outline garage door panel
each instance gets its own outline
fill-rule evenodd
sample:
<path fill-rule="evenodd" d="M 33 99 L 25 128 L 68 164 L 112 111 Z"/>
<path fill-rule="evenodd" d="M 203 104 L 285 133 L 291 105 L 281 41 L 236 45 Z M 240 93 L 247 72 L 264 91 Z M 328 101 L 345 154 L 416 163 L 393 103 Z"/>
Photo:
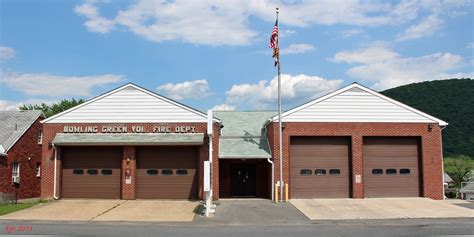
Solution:
<path fill-rule="evenodd" d="M 346 198 L 350 196 L 349 192 L 350 188 L 349 151 L 349 139 L 338 137 L 295 137 L 291 139 L 290 156 L 290 186 L 292 198 Z M 325 175 L 316 175 L 316 169 L 321 169 L 325 171 Z M 301 170 L 311 170 L 311 175 L 301 175 Z M 330 174 L 329 171 L 333 169 L 339 171 L 338 175 Z"/>
<path fill-rule="evenodd" d="M 61 154 L 62 168 L 62 197 L 67 198 L 101 198 L 120 199 L 121 166 L 122 152 L 122 147 L 64 147 Z M 89 174 L 87 170 L 92 170 L 98 174 Z M 81 171 L 82 173 L 74 172 Z"/>
<path fill-rule="evenodd" d="M 420 195 L 420 187 L 419 156 L 418 152 L 419 148 L 419 139 L 415 138 L 399 137 L 372 137 L 370 138 L 364 138 L 363 158 L 364 166 L 364 191 L 365 197 L 416 197 Z M 389 173 L 390 170 L 395 173 Z"/>
<path fill-rule="evenodd" d="M 137 198 L 148 199 L 196 199 L 198 190 L 197 168 L 198 160 L 198 153 L 196 147 L 144 147 L 137 150 Z M 187 172 L 185 175 L 178 175 L 178 171 Z M 163 171 L 172 172 L 171 176 L 164 174 Z M 148 173 L 149 169 L 153 171 L 153 176 Z"/>

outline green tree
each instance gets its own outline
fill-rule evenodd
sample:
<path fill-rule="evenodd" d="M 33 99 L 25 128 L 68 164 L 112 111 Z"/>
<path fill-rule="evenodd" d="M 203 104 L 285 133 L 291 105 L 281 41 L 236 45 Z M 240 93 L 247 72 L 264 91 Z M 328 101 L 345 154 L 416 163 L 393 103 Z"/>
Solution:
<path fill-rule="evenodd" d="M 64 99 L 57 103 L 54 103 L 50 105 L 44 103 L 38 104 L 33 105 L 31 104 L 26 105 L 26 104 L 19 107 L 20 110 L 39 110 L 43 111 L 44 114 L 46 118 L 47 118 L 54 115 L 64 111 L 68 109 L 78 105 L 84 102 L 83 98 L 78 100 L 74 99 L 68 100 Z"/>
<path fill-rule="evenodd" d="M 472 171 L 474 168 L 474 160 L 471 158 L 467 156 L 463 155 L 458 156 L 445 158 L 444 161 L 444 168 L 446 173 L 452 178 L 454 182 L 456 187 L 460 187 L 461 182 L 466 182 L 470 180 L 472 175 Z"/>

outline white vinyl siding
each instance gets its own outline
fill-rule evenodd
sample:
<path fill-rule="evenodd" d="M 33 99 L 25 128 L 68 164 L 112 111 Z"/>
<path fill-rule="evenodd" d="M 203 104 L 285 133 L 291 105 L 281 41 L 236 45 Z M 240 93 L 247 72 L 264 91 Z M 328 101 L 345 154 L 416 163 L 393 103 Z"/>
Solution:
<path fill-rule="evenodd" d="M 207 122 L 206 116 L 197 111 L 191 109 L 175 102 L 150 93 L 131 85 L 121 88 L 100 98 L 94 100 L 82 106 L 80 106 L 56 117 L 45 121 L 47 123 L 144 123 L 148 122 L 152 123 L 161 122 Z"/>
<path fill-rule="evenodd" d="M 399 122 L 422 123 L 437 123 L 437 122 L 383 98 L 356 87 L 355 87 L 333 96 L 307 106 L 293 112 L 283 117 L 283 122 Z"/>

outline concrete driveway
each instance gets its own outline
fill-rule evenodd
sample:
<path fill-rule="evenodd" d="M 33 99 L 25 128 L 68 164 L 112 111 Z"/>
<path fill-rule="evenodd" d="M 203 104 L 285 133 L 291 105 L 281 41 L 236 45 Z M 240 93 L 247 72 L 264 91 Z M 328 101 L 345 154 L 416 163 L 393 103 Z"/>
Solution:
<path fill-rule="evenodd" d="M 181 201 L 141 200 L 107 200 L 85 199 L 64 199 L 35 206 L 31 208 L 8 214 L 0 217 L 0 219 L 33 220 L 77 221 L 192 221 L 194 217 L 194 210 L 199 202 Z"/>
<path fill-rule="evenodd" d="M 426 198 L 373 198 L 369 199 L 294 199 L 290 201 L 292 204 L 311 220 L 333 220 L 356 219 L 389 219 L 412 218 L 449 218 L 466 217 L 470 218 L 474 217 L 474 210 L 455 205 L 445 201 L 438 201 Z"/>

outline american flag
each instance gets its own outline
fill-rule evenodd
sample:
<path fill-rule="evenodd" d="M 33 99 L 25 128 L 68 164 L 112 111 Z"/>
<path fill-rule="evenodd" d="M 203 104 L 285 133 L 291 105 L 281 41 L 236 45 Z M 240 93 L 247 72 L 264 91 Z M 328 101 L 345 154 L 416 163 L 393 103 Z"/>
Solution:
<path fill-rule="evenodd" d="M 277 19 L 274 26 L 273 30 L 270 37 L 270 42 L 269 47 L 273 49 L 273 53 L 272 57 L 275 59 L 275 63 L 274 66 L 278 65 L 279 57 L 278 34 L 278 19 Z"/>

